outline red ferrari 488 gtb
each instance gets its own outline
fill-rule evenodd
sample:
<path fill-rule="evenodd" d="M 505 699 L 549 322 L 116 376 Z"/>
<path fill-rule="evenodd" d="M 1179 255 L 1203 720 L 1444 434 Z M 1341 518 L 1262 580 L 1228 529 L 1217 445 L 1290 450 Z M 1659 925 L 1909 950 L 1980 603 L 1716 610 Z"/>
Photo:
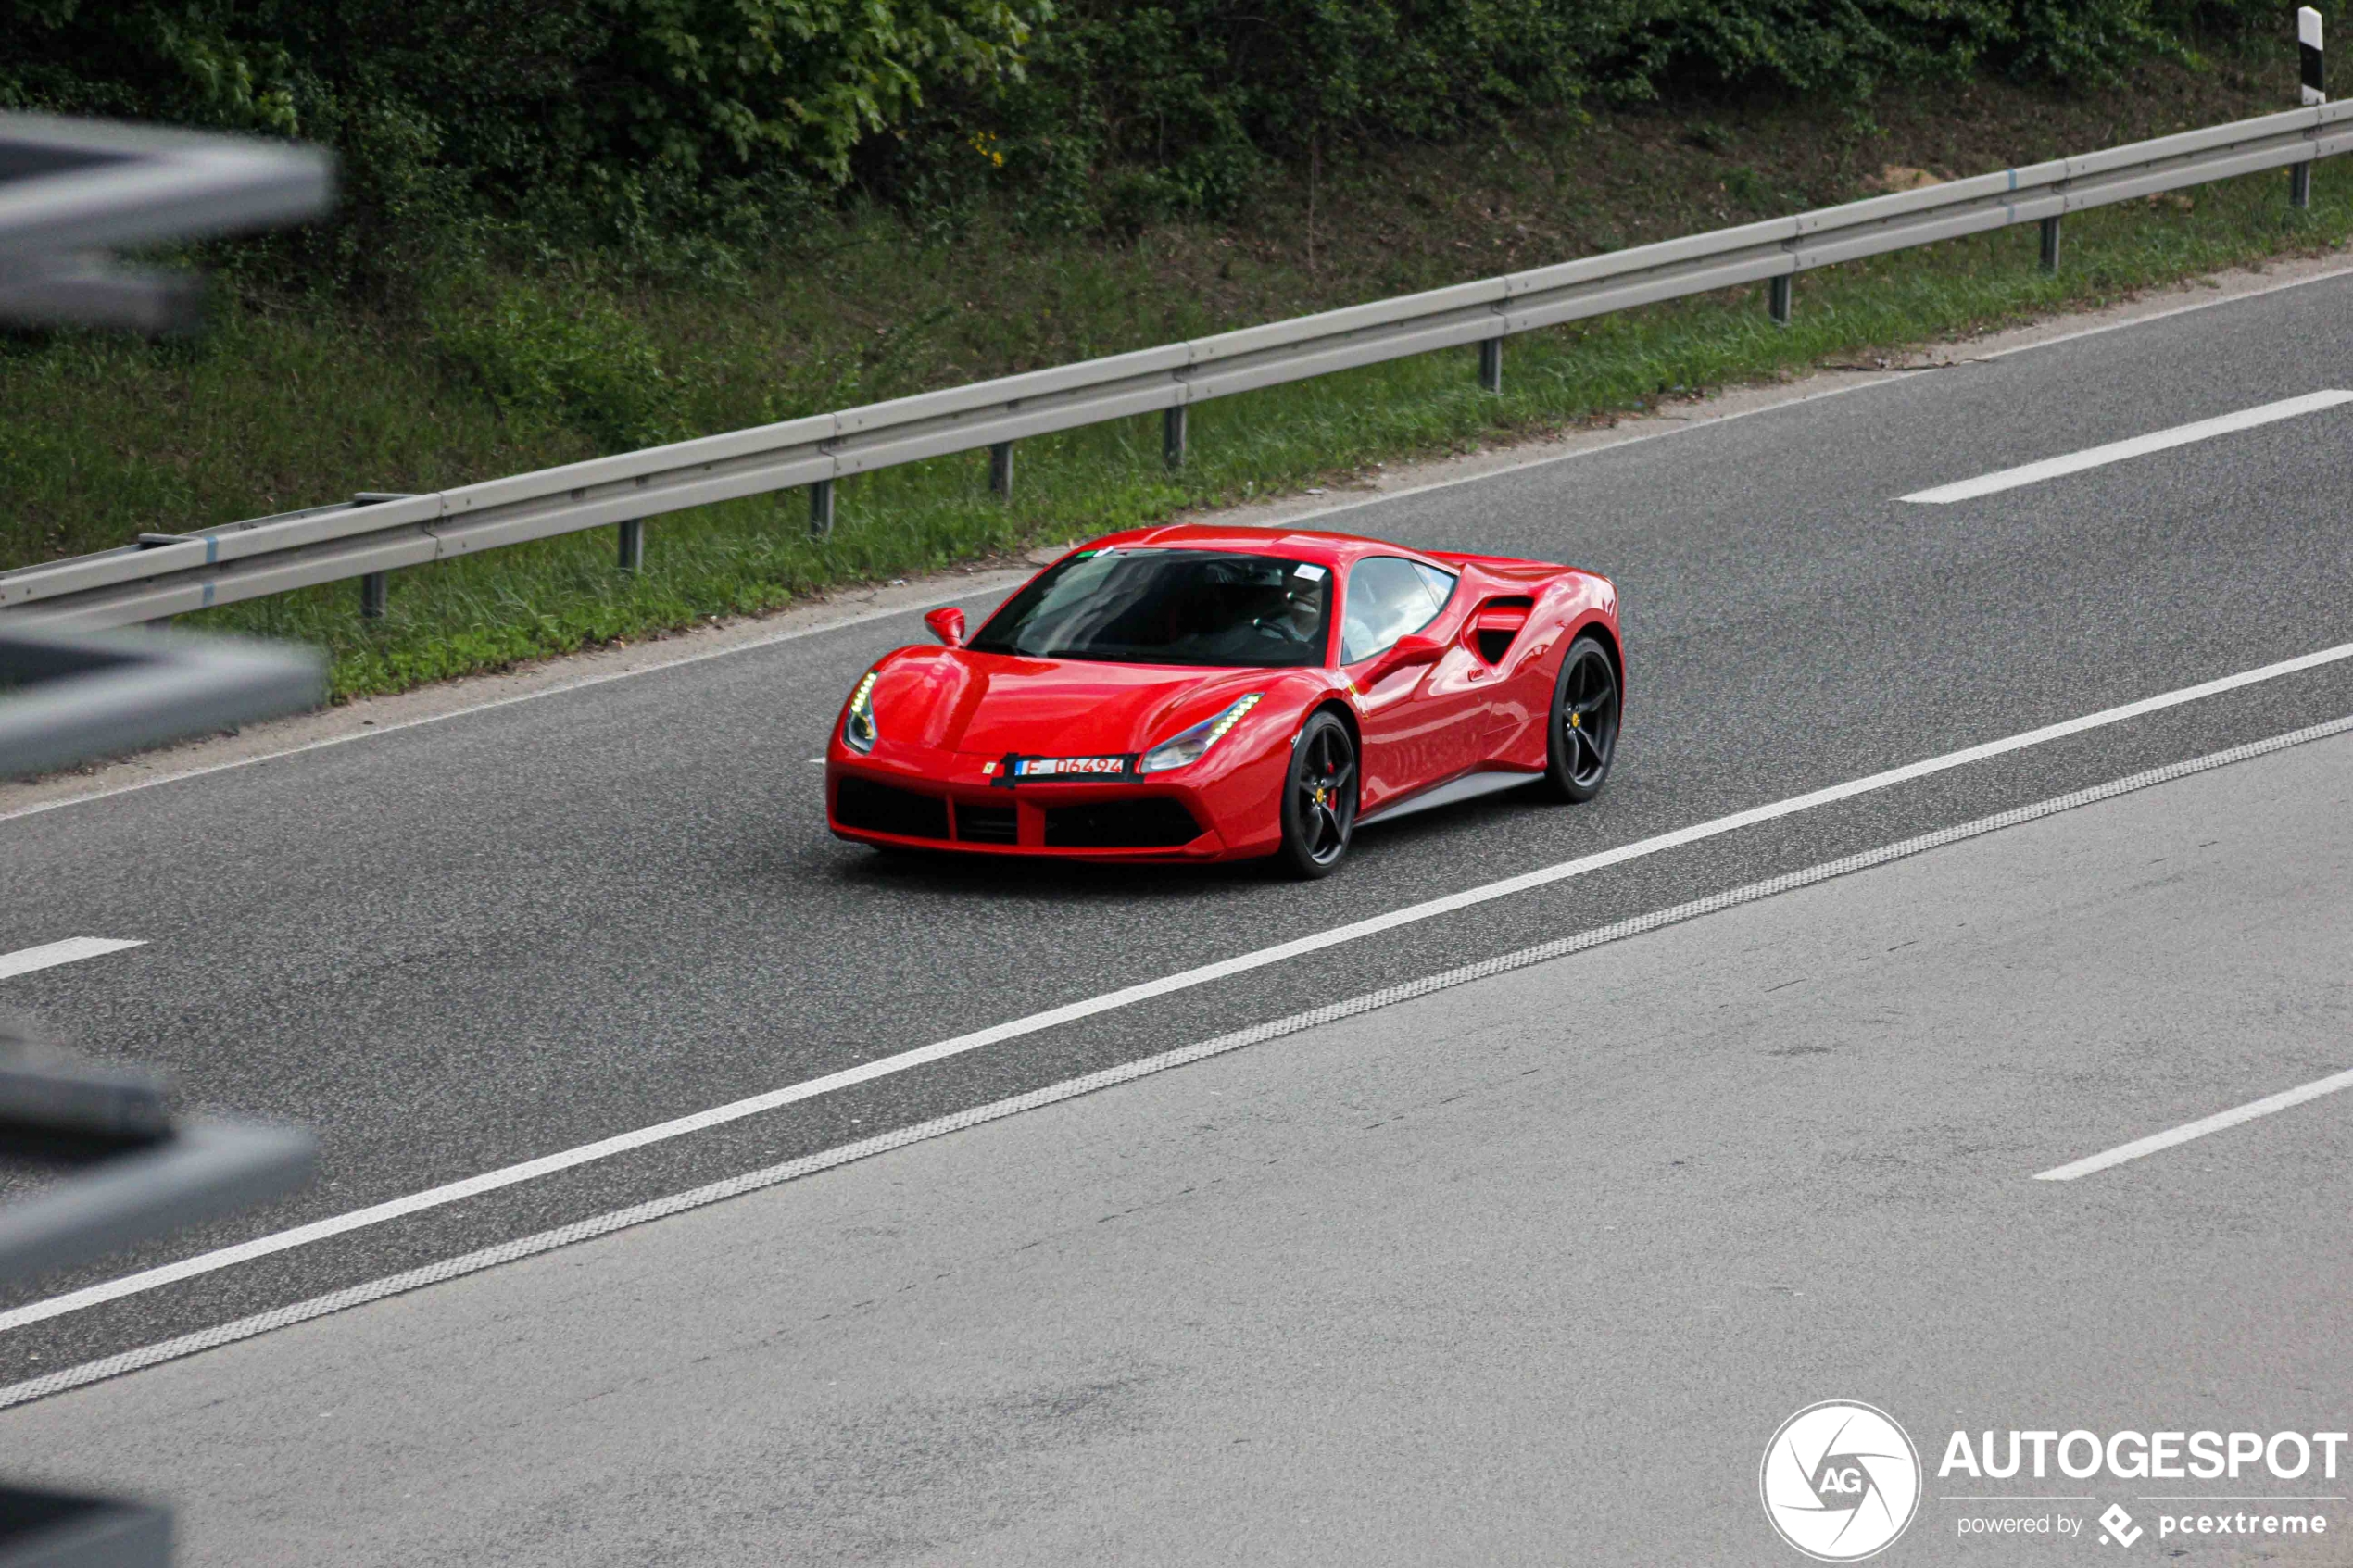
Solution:
<path fill-rule="evenodd" d="M 1560 565 L 1404 547 L 1331 533 L 1176 525 L 1115 534 L 1070 551 L 1013 595 L 968 638 L 961 610 L 935 609 L 926 621 L 946 646 L 899 648 L 855 684 L 827 748 L 828 822 L 838 835 L 881 847 L 1113 860 L 1210 859 L 1273 856 L 1302 876 L 1324 876 L 1341 861 L 1359 823 L 1537 782 L 1561 800 L 1589 800 L 1604 784 L 1618 732 L 1624 680 L 1616 587 L 1604 577 Z"/>

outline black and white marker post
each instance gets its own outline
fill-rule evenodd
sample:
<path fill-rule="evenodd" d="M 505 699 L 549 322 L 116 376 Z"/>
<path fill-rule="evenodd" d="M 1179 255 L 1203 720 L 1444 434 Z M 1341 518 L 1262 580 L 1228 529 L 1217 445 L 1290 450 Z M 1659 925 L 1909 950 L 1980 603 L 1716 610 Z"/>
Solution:
<path fill-rule="evenodd" d="M 2307 6 L 2297 11 L 2297 24 L 2302 106 L 2309 107 L 2326 103 L 2322 44 L 2322 19 L 2318 10 Z M 2309 160 L 2291 165 L 2291 204 L 2297 208 L 2309 207 L 2312 163 Z"/>

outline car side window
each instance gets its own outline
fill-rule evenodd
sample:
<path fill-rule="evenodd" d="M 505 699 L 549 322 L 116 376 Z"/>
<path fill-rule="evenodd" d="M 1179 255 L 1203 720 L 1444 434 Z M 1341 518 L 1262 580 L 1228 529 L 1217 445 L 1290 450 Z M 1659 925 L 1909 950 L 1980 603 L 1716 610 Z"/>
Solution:
<path fill-rule="evenodd" d="M 1341 663 L 1353 664 L 1385 651 L 1403 636 L 1418 631 L 1435 620 L 1452 596 L 1456 579 L 1450 573 L 1398 558 L 1370 557 L 1355 564 L 1348 578 L 1342 633 Z"/>

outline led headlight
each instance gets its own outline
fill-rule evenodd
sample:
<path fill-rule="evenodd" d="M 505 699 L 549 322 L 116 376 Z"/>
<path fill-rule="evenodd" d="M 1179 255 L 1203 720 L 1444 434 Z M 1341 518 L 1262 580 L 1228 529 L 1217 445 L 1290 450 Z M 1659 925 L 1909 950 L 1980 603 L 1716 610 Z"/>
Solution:
<path fill-rule="evenodd" d="M 1263 694 L 1253 693 L 1242 696 L 1215 716 L 1183 732 L 1145 753 L 1137 766 L 1139 774 L 1178 769 L 1198 761 L 1259 702 Z"/>
<path fill-rule="evenodd" d="M 848 705 L 843 726 L 843 739 L 849 747 L 862 753 L 872 752 L 877 734 L 872 709 L 871 695 L 878 678 L 879 671 L 870 671 L 856 686 Z"/>

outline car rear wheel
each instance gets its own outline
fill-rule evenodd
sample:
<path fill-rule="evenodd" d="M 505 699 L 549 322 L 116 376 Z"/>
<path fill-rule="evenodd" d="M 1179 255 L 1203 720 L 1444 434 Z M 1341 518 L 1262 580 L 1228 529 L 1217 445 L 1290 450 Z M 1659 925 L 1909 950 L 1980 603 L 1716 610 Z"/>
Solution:
<path fill-rule="evenodd" d="M 1358 771 L 1355 746 L 1347 726 L 1329 711 L 1312 715 L 1294 746 L 1281 804 L 1282 843 L 1276 858 L 1279 865 L 1297 877 L 1312 879 L 1329 875 L 1345 857 L 1352 837 L 1358 795 Z"/>
<path fill-rule="evenodd" d="M 1582 634 L 1570 645 L 1556 682 L 1550 720 L 1548 782 L 1554 796 L 1573 803 L 1590 800 L 1601 791 L 1611 767 L 1620 719 L 1620 690 L 1617 671 L 1605 646 L 1596 637 Z"/>

